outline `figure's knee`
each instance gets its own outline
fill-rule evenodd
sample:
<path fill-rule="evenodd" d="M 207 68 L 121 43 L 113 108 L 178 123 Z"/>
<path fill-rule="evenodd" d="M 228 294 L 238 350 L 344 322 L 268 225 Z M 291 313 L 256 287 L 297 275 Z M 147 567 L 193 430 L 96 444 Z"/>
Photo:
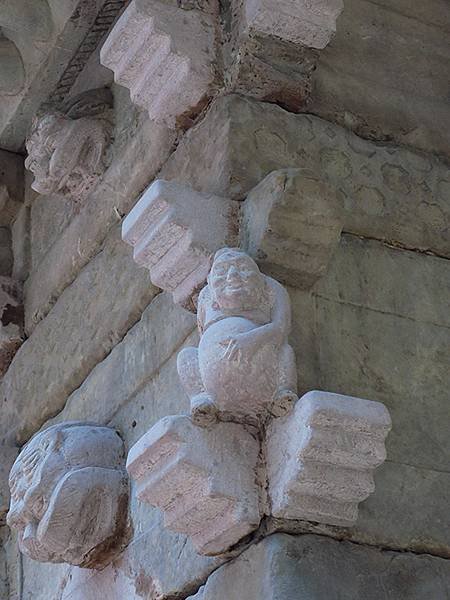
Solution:
<path fill-rule="evenodd" d="M 194 347 L 186 347 L 179 352 L 177 358 L 177 367 L 179 372 L 191 368 L 193 364 L 198 364 L 198 349 Z"/>

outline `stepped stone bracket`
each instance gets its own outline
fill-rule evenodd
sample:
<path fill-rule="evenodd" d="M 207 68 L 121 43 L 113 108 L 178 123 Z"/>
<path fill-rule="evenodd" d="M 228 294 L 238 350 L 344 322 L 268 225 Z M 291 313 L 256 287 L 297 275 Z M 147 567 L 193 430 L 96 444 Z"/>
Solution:
<path fill-rule="evenodd" d="M 130 450 L 126 466 L 131 477 L 136 481 L 138 499 L 161 509 L 164 513 L 166 526 L 174 531 L 188 535 L 199 553 L 213 555 L 224 552 L 258 527 L 261 516 L 256 472 L 259 452 L 259 443 L 241 425 L 233 423 L 221 423 L 210 429 L 197 428 L 188 416 L 170 416 L 162 419 L 147 432 Z"/>
<path fill-rule="evenodd" d="M 217 196 L 198 193 L 187 186 L 178 183 L 156 180 L 145 192 L 123 223 L 122 238 L 134 248 L 133 256 L 136 263 L 149 269 L 152 283 L 164 290 L 172 293 L 174 301 L 194 311 L 199 290 L 203 286 L 209 271 L 213 253 L 224 244 L 234 240 L 237 217 L 236 203 Z"/>
<path fill-rule="evenodd" d="M 111 124 L 107 112 L 112 103 L 111 93 L 107 90 L 93 90 L 73 99 L 60 110 L 52 110 L 35 119 L 31 133 L 26 142 L 28 154 L 24 166 L 34 174 L 34 180 L 31 187 L 40 194 L 58 193 L 69 196 L 78 203 L 82 202 L 99 181 L 105 169 L 105 152 L 110 142 Z"/>
<path fill-rule="evenodd" d="M 150 118 L 174 128 L 181 115 L 194 113 L 201 108 L 204 100 L 211 94 L 214 80 L 214 24 L 211 16 L 197 10 L 184 10 L 180 7 L 155 0 L 133 0 L 113 28 L 101 50 L 101 63 L 112 70 L 117 83 L 129 89 L 132 101 L 138 106 L 147 110 Z"/>
<path fill-rule="evenodd" d="M 281 414 L 287 411 L 297 399 L 296 388 L 297 381 L 294 351 L 288 342 L 291 320 L 290 302 L 286 289 L 273 279 L 262 274 L 253 259 L 239 248 L 223 248 L 216 253 L 208 278 L 208 284 L 199 295 L 197 319 L 201 338 L 198 348 L 184 348 L 178 356 L 178 372 L 182 383 L 191 401 L 192 416 L 197 423 L 208 424 L 216 415 L 254 424 L 272 414 Z"/>
<path fill-rule="evenodd" d="M 343 0 L 244 0 L 245 23 L 250 31 L 269 35 L 316 49 L 322 49 L 327 46 L 335 32 L 337 19 L 344 8 Z"/>
<path fill-rule="evenodd" d="M 242 209 L 241 244 L 267 273 L 285 283 L 306 289 L 312 287 L 325 273 L 329 263 L 339 243 L 342 229 L 342 222 L 340 204 L 334 190 L 311 172 L 300 169 L 282 169 L 271 173 L 249 193 Z"/>
<path fill-rule="evenodd" d="M 10 364 L 15 354 L 23 341 L 23 312 L 22 289 L 20 283 L 9 277 L 5 276 L 0 276 L 0 377 L 4 375 Z"/>
<path fill-rule="evenodd" d="M 384 462 L 386 456 L 384 442 L 391 427 L 390 415 L 382 403 L 320 391 L 314 391 L 308 393 L 299 400 L 293 412 L 287 416 L 273 421 L 267 430 L 267 467 L 272 515 L 277 518 L 309 520 L 332 525 L 349 526 L 356 522 L 358 513 L 358 503 L 365 499 L 374 491 L 373 470 Z"/>
<path fill-rule="evenodd" d="M 31 559 L 42 562 L 67 563 L 88 568 L 104 566 L 110 560 L 121 541 L 125 530 L 128 498 L 128 480 L 124 465 L 125 456 L 123 443 L 117 432 L 107 427 L 78 422 L 68 422 L 53 426 L 36 434 L 24 447 L 14 463 L 9 476 L 11 503 L 7 518 L 7 524 L 18 532 L 19 549 Z"/>

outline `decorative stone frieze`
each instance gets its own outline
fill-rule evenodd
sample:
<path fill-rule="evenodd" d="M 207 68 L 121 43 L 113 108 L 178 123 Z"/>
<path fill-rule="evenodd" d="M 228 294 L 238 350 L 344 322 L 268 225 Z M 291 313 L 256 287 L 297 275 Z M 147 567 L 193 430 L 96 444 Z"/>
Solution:
<path fill-rule="evenodd" d="M 271 423 L 267 432 L 267 467 L 272 515 L 278 518 L 311 520 L 332 525 L 348 526 L 356 523 L 358 512 L 358 503 L 367 498 L 374 490 L 373 470 L 384 462 L 386 455 L 384 441 L 391 427 L 390 415 L 382 403 L 320 391 L 313 391 L 302 397 L 290 414 Z"/>
<path fill-rule="evenodd" d="M 212 256 L 215 251 L 226 243 L 235 242 L 237 219 L 237 204 L 219 196 L 198 193 L 187 186 L 174 182 L 157 180 L 149 187 L 123 222 L 122 238 L 134 248 L 133 256 L 136 263 L 149 269 L 152 283 L 164 290 L 172 293 L 175 302 L 194 310 L 199 289 L 203 286 L 210 269 Z"/>
<path fill-rule="evenodd" d="M 342 229 L 342 208 L 334 190 L 310 171 L 299 169 L 282 169 L 271 173 L 249 193 L 242 209 L 241 244 L 255 259 L 265 272 L 286 283 L 303 288 L 309 288 L 324 275 L 330 260 L 339 243 Z"/>
<path fill-rule="evenodd" d="M 198 348 L 184 348 L 178 357 L 178 370 L 181 381 L 191 401 L 191 410 L 195 420 L 210 419 L 217 412 L 231 415 L 235 418 L 256 422 L 271 413 L 279 414 L 285 412 L 297 398 L 296 391 L 296 369 L 294 353 L 287 340 L 291 322 L 290 302 L 286 289 L 273 279 L 262 274 L 253 259 L 237 248 L 224 248 L 216 253 L 208 279 L 208 284 L 200 293 L 198 305 L 198 326 L 201 337 Z"/>
<path fill-rule="evenodd" d="M 201 109 L 207 97 L 211 94 L 214 80 L 214 70 L 212 65 L 214 58 L 214 24 L 211 16 L 197 9 L 185 10 L 180 6 L 155 0 L 133 0 L 118 21 L 101 49 L 101 63 L 114 72 L 115 81 L 129 89 L 132 101 L 138 106 L 147 110 L 150 118 L 158 122 L 163 122 L 172 128 L 183 121 L 183 115 L 188 117 Z"/>
<path fill-rule="evenodd" d="M 9 277 L 4 276 L 0 276 L 0 377 L 4 375 L 15 354 L 22 343 L 24 338 L 23 325 L 23 312 L 22 289 L 20 283 Z"/>
<path fill-rule="evenodd" d="M 108 562 L 122 541 L 126 523 L 128 491 L 128 482 L 124 462 L 124 445 L 117 432 L 107 427 L 79 422 L 68 422 L 52 426 L 36 434 L 22 449 L 11 470 L 9 480 L 11 495 L 11 503 L 7 518 L 8 525 L 17 531 L 20 550 L 29 557 L 40 562 L 62 562 L 89 568 L 101 566 Z"/>
<path fill-rule="evenodd" d="M 31 187 L 41 194 L 59 193 L 70 196 L 76 202 L 82 202 L 91 190 L 98 182 L 105 169 L 105 152 L 110 140 L 110 130 L 111 124 L 105 114 L 112 103 L 112 96 L 108 90 L 93 90 L 73 99 L 59 111 L 51 111 L 35 119 L 31 133 L 26 142 L 28 156 L 25 161 L 25 167 L 33 173 L 35 178 Z"/>
<path fill-rule="evenodd" d="M 252 33 L 261 33 L 304 45 L 311 48 L 322 49 L 327 46 L 336 30 L 336 21 L 345 6 L 343 0 L 321 0 L 317 1 L 305 0 L 244 0 L 243 7 L 246 28 Z"/>
<path fill-rule="evenodd" d="M 198 552 L 209 555 L 225 552 L 243 537 L 258 527 L 261 518 L 257 477 L 257 466 L 259 451 L 259 442 L 242 426 L 235 423 L 221 423 L 209 430 L 195 426 L 188 416 L 172 416 L 163 418 L 132 447 L 128 455 L 127 470 L 137 484 L 137 496 L 139 500 L 160 508 L 164 513 L 166 526 L 173 530 L 190 536 Z"/>

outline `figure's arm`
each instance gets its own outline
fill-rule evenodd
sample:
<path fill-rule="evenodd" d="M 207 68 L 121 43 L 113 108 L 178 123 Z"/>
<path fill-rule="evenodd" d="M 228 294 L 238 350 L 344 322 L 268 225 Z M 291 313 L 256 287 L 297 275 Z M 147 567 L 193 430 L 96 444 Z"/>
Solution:
<path fill-rule="evenodd" d="M 271 305 L 271 321 L 247 333 L 241 334 L 238 336 L 248 340 L 253 339 L 253 342 L 264 343 L 272 343 L 281 346 L 287 338 L 291 327 L 291 313 L 289 296 L 285 288 L 275 280 L 266 276 L 265 280 L 268 287 L 268 294 Z"/>

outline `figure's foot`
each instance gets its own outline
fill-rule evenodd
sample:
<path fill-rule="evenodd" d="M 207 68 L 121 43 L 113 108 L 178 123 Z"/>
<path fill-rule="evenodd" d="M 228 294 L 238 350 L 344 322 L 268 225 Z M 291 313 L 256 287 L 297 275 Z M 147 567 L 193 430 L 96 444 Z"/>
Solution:
<path fill-rule="evenodd" d="M 284 416 L 290 412 L 294 406 L 298 399 L 297 393 L 287 389 L 280 389 L 276 394 L 270 408 L 270 413 L 275 417 L 280 417 Z"/>
<path fill-rule="evenodd" d="M 206 393 L 201 393 L 191 398 L 191 419 L 198 427 L 207 427 L 217 422 L 218 410 L 216 405 L 210 396 Z"/>

